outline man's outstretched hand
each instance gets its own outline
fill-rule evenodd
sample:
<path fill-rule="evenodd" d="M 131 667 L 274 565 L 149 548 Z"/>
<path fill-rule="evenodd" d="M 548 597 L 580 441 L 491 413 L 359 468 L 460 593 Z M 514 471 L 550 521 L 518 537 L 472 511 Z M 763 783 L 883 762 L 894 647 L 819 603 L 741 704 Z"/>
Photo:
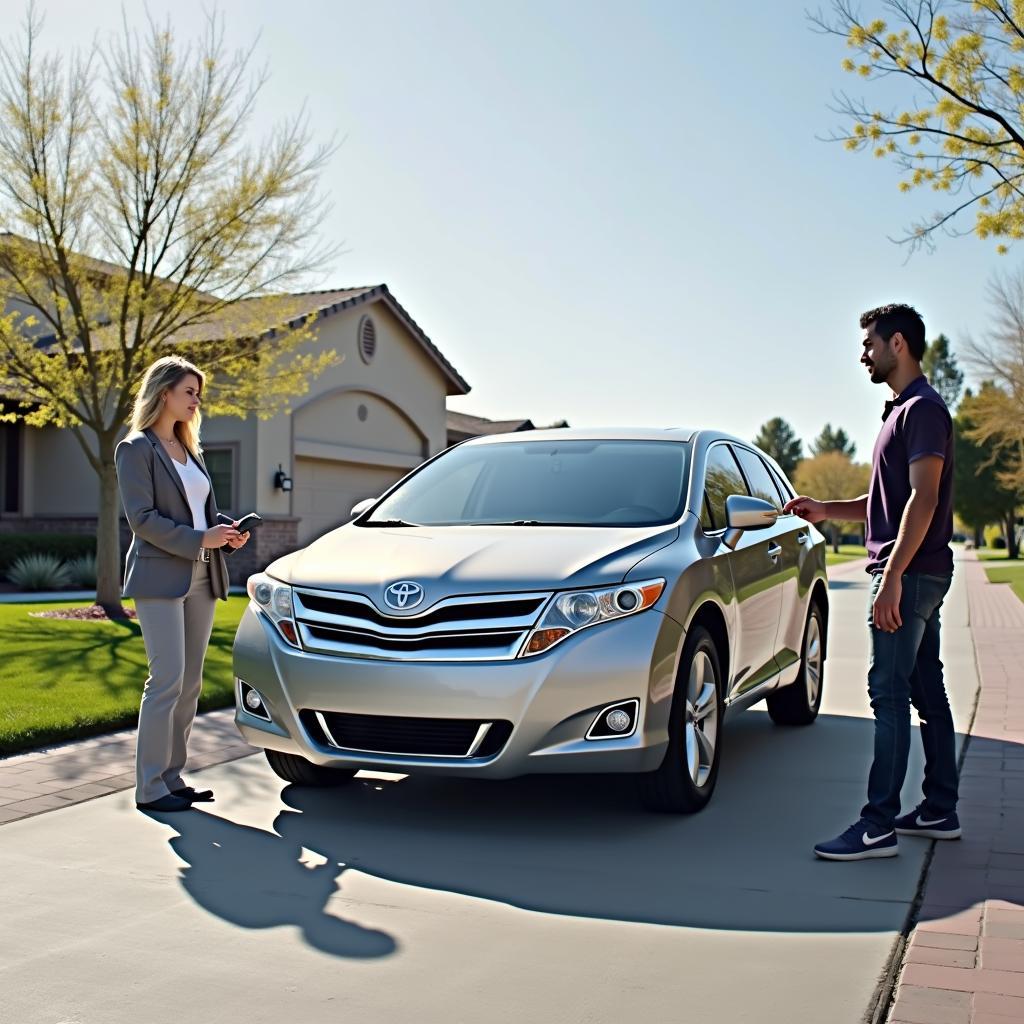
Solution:
<path fill-rule="evenodd" d="M 806 496 L 799 496 L 787 502 L 783 508 L 783 512 L 792 513 L 811 523 L 818 523 L 827 518 L 825 503 Z"/>

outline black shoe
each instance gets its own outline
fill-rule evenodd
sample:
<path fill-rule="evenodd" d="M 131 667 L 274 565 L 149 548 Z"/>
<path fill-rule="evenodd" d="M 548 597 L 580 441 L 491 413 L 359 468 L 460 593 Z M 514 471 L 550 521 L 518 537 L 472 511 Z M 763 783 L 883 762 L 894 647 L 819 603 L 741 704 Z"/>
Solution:
<path fill-rule="evenodd" d="M 187 810 L 191 808 L 191 801 L 182 798 L 173 794 L 167 794 L 154 801 L 136 803 L 137 809 L 145 811 L 174 812 Z"/>
<path fill-rule="evenodd" d="M 199 791 L 189 786 L 172 791 L 172 795 L 193 802 L 209 802 L 214 800 L 214 795 L 212 790 L 203 790 Z"/>

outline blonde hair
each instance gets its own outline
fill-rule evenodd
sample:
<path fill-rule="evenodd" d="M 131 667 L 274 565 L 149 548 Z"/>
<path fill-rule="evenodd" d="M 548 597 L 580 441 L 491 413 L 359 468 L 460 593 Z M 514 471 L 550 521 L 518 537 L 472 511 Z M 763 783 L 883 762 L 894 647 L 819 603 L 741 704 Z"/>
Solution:
<path fill-rule="evenodd" d="M 150 365 L 144 376 L 134 404 L 131 425 L 132 430 L 142 431 L 150 427 L 157 421 L 163 410 L 163 396 L 166 391 L 175 387 L 187 375 L 194 375 L 198 380 L 200 394 L 205 384 L 205 376 L 196 366 L 181 357 L 172 355 L 160 358 Z M 175 423 L 174 432 L 177 438 L 192 455 L 196 456 L 201 452 L 200 438 L 201 413 L 199 408 L 189 422 L 179 421 Z"/>

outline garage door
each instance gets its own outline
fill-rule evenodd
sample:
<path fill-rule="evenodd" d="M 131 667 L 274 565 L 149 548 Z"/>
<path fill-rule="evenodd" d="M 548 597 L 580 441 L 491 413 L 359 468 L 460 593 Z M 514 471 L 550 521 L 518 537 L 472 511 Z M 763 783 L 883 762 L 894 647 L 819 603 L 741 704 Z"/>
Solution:
<path fill-rule="evenodd" d="M 300 520 L 298 524 L 298 537 L 301 544 L 305 545 L 330 530 L 350 520 L 351 507 L 366 498 L 378 496 L 408 471 L 401 469 L 300 457 L 295 460 L 295 470 L 293 480 L 293 512 Z"/>

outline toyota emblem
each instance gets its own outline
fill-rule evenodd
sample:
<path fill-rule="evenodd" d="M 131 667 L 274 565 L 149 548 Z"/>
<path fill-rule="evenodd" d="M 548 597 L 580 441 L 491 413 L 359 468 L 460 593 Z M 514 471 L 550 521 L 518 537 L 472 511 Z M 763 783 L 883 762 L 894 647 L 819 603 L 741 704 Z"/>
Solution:
<path fill-rule="evenodd" d="M 424 588 L 416 582 L 403 580 L 393 583 L 384 590 L 384 600 L 388 607 L 397 610 L 407 610 L 417 606 L 424 600 Z"/>

